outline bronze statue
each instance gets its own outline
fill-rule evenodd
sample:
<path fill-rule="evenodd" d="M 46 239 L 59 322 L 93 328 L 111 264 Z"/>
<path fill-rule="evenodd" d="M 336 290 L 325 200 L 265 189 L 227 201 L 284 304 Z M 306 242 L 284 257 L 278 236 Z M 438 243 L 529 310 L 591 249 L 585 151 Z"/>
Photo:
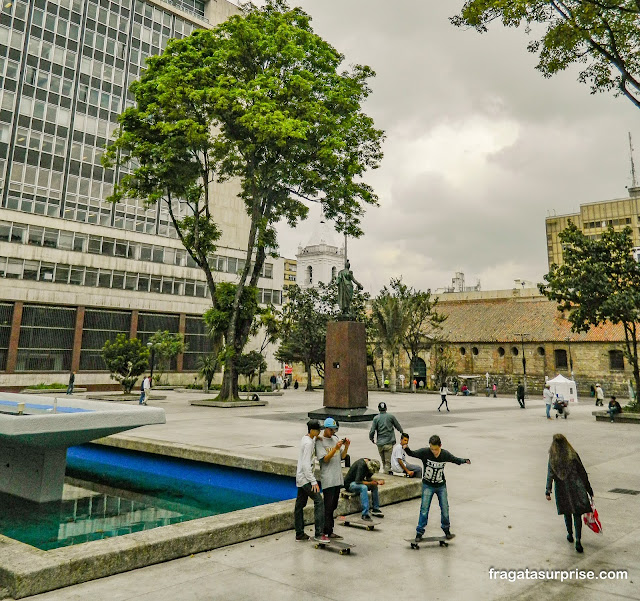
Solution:
<path fill-rule="evenodd" d="M 347 260 L 345 264 L 345 268 L 338 273 L 336 277 L 336 281 L 338 290 L 338 303 L 342 317 L 347 317 L 351 315 L 351 306 L 353 298 L 354 288 L 355 283 L 361 291 L 364 287 L 354 278 L 353 273 L 350 269 L 350 262 Z"/>

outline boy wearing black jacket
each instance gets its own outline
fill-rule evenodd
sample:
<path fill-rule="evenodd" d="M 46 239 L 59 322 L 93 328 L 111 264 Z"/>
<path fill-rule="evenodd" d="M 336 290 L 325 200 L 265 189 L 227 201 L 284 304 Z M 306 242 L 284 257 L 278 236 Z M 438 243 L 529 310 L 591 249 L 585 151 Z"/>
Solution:
<path fill-rule="evenodd" d="M 413 451 L 407 446 L 404 450 L 408 455 L 419 458 L 424 464 L 422 497 L 418 524 L 416 530 L 417 534 L 415 540 L 416 544 L 422 540 L 428 520 L 429 510 L 433 495 L 437 495 L 441 511 L 441 527 L 447 539 L 454 538 L 450 531 L 449 510 L 446 483 L 444 472 L 445 463 L 449 462 L 459 464 L 470 464 L 470 460 L 456 457 L 442 448 L 441 439 L 436 434 L 429 438 L 429 448 L 424 448 Z"/>

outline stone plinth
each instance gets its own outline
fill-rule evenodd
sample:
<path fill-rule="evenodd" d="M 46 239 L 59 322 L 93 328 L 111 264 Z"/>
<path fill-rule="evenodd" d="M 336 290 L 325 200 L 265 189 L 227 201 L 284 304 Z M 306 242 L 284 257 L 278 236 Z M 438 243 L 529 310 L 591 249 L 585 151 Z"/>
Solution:
<path fill-rule="evenodd" d="M 366 332 L 364 323 L 348 321 L 341 321 L 328 323 L 325 362 L 324 395 L 323 408 L 309 412 L 309 417 L 322 420 L 329 415 L 340 421 L 367 421 L 373 419 L 376 413 L 368 410 L 367 364 L 366 359 Z"/>

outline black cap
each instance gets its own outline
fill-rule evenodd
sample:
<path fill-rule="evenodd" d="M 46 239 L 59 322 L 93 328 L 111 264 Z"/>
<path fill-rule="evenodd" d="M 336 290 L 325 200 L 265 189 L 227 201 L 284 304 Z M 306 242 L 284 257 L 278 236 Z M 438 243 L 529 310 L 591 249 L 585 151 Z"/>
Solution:
<path fill-rule="evenodd" d="M 387 408 L 386 403 L 382 402 L 378 404 L 378 410 L 381 412 L 387 411 Z"/>
<path fill-rule="evenodd" d="M 322 429 L 318 420 L 312 419 L 307 422 L 307 425 L 308 431 L 314 430 L 318 430 L 318 431 Z"/>

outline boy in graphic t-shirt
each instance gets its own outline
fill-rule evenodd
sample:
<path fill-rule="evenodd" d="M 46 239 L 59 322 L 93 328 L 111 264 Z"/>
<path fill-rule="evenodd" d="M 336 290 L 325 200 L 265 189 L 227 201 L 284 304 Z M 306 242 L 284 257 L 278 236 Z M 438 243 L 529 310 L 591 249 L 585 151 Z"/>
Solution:
<path fill-rule="evenodd" d="M 424 448 L 413 451 L 407 446 L 404 450 L 408 455 L 419 458 L 423 463 L 424 468 L 423 475 L 423 486 L 419 520 L 417 525 L 415 542 L 421 542 L 428 520 L 429 508 L 434 494 L 437 495 L 441 511 L 441 527 L 447 539 L 455 537 L 450 532 L 449 510 L 446 483 L 444 475 L 445 463 L 450 462 L 458 464 L 470 464 L 470 460 L 456 457 L 442 448 L 441 439 L 436 434 L 429 438 L 429 448 Z"/>

